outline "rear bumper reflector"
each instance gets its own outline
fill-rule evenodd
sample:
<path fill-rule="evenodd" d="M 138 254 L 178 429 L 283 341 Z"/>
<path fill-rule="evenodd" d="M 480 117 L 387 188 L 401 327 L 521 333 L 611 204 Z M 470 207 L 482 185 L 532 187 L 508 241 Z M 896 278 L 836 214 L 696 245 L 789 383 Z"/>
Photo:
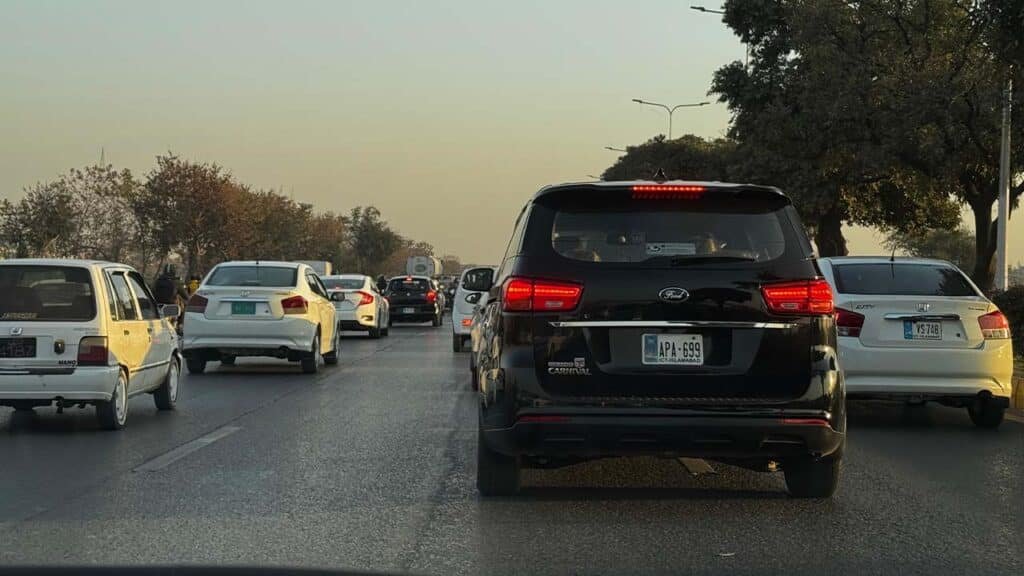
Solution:
<path fill-rule="evenodd" d="M 745 329 L 787 329 L 794 328 L 798 324 L 782 322 L 741 322 L 719 321 L 565 321 L 563 322 L 550 322 L 551 326 L 558 328 L 573 328 L 577 327 L 584 328 L 722 328 Z"/>

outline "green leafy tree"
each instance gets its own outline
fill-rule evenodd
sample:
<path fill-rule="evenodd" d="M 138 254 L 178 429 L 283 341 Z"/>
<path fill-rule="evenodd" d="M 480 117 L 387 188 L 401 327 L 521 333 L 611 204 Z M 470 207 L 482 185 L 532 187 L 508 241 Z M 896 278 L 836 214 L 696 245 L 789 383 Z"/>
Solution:
<path fill-rule="evenodd" d="M 387 272 L 387 262 L 389 257 L 403 245 L 403 239 L 382 218 L 380 212 L 375 206 L 353 207 L 348 218 L 348 230 L 346 246 L 347 253 L 344 262 L 345 269 L 375 275 Z"/>
<path fill-rule="evenodd" d="M 703 180 L 712 181 L 719 180 L 724 181 L 729 179 L 729 168 L 732 163 L 735 150 L 735 143 L 724 139 L 708 140 L 692 135 L 686 135 L 677 139 L 668 140 L 663 136 L 658 136 L 640 145 L 628 147 L 625 154 L 603 173 L 602 180 L 619 180 L 650 179 L 662 169 L 669 179 Z"/>
<path fill-rule="evenodd" d="M 77 217 L 75 198 L 64 180 L 60 179 L 54 182 L 36 185 L 28 189 L 25 196 L 17 204 L 6 201 L 0 207 L 2 219 L 0 230 L 10 253 L 17 257 L 77 257 L 80 251 L 80 222 Z"/>
<path fill-rule="evenodd" d="M 910 256 L 948 260 L 963 270 L 969 271 L 973 268 L 974 255 L 974 238 L 971 232 L 962 228 L 927 230 L 908 232 L 889 232 L 885 242 L 887 249 Z"/>

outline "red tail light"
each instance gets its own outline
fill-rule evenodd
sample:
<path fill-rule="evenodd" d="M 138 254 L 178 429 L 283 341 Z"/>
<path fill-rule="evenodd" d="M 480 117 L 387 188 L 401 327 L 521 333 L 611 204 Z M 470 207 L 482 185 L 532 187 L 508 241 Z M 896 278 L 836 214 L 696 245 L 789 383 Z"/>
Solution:
<path fill-rule="evenodd" d="M 436 291 L 432 290 L 429 290 L 426 295 L 426 299 L 428 303 L 435 303 L 437 299 L 437 295 Z"/>
<path fill-rule="evenodd" d="M 308 304 L 305 298 L 299 294 L 285 299 L 281 301 L 284 314 L 288 315 L 295 314 L 306 314 L 308 309 Z"/>
<path fill-rule="evenodd" d="M 1010 338 L 1010 332 L 1008 320 L 1002 312 L 997 310 L 979 317 L 978 320 L 984 339 L 1006 339 Z"/>
<path fill-rule="evenodd" d="M 684 185 L 661 184 L 657 185 L 636 185 L 632 187 L 632 199 L 676 199 L 693 200 L 701 198 L 705 191 L 705 187 L 697 185 Z"/>
<path fill-rule="evenodd" d="M 855 337 L 859 337 L 865 320 L 864 315 L 846 310 L 841 308 L 835 308 L 837 330 L 839 336 Z"/>
<path fill-rule="evenodd" d="M 472 324 L 472 318 L 463 318 L 461 321 L 461 326 L 466 327 L 470 327 Z"/>
<path fill-rule="evenodd" d="M 186 312 L 206 313 L 205 312 L 208 302 L 207 298 L 196 293 L 190 297 L 186 305 Z"/>
<path fill-rule="evenodd" d="M 781 422 L 785 425 L 807 426 L 824 427 L 829 427 L 829 421 L 822 418 L 783 418 Z"/>
<path fill-rule="evenodd" d="M 573 283 L 526 279 L 527 278 L 510 278 L 505 284 L 503 291 L 503 309 L 507 311 L 535 311 L 539 312 L 572 310 L 578 305 L 583 289 L 581 285 Z"/>
<path fill-rule="evenodd" d="M 104 366 L 108 365 L 108 356 L 107 337 L 92 336 L 81 338 L 78 346 L 77 363 L 80 366 Z"/>
<path fill-rule="evenodd" d="M 360 306 L 369 304 L 373 303 L 374 299 L 373 295 L 367 292 L 361 291 L 357 291 L 356 294 L 360 295 L 360 300 L 357 305 Z"/>
<path fill-rule="evenodd" d="M 834 306 L 832 291 L 826 280 L 822 279 L 809 280 L 774 284 L 762 286 L 762 293 L 769 311 L 778 314 L 820 315 L 833 314 Z"/>

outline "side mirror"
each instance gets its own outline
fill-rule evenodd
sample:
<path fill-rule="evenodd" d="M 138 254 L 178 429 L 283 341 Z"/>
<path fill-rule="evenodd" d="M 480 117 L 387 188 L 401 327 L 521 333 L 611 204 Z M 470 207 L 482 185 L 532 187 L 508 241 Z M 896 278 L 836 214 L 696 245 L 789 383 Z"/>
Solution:
<path fill-rule="evenodd" d="M 463 286 L 466 290 L 474 292 L 486 292 L 490 290 L 493 284 L 493 270 L 487 269 L 467 274 L 463 283 Z"/>
<path fill-rule="evenodd" d="M 167 304 L 160 307 L 160 315 L 165 318 L 175 318 L 179 317 L 181 313 L 181 309 L 179 305 L 175 304 Z"/>

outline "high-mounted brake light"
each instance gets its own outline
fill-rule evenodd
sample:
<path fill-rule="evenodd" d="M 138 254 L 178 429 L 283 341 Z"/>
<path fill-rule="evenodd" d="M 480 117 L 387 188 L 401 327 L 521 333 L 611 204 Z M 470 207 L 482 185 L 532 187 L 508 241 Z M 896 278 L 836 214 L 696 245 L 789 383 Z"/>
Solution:
<path fill-rule="evenodd" d="M 205 313 L 208 302 L 207 298 L 196 293 L 191 296 L 187 302 L 185 312 Z"/>
<path fill-rule="evenodd" d="M 1010 338 L 1010 332 L 1008 320 L 1002 312 L 997 310 L 979 317 L 978 320 L 984 339 L 1006 339 Z"/>
<path fill-rule="evenodd" d="M 508 311 L 524 311 L 547 312 L 572 310 L 578 305 L 583 289 L 582 285 L 574 283 L 532 279 L 515 277 L 507 280 L 503 289 L 503 310 Z"/>
<path fill-rule="evenodd" d="M 108 355 L 107 338 L 98 336 L 88 336 L 81 339 L 78 346 L 77 363 L 80 366 L 106 366 L 108 363 Z"/>
<path fill-rule="evenodd" d="M 835 308 L 836 317 L 836 321 L 838 336 L 855 337 L 859 337 L 865 320 L 865 316 L 861 314 L 850 311 L 840 308 Z"/>
<path fill-rule="evenodd" d="M 282 300 L 281 303 L 284 314 L 288 315 L 295 314 L 307 314 L 308 306 L 306 299 L 300 295 L 296 295 Z"/>
<path fill-rule="evenodd" d="M 705 186 L 696 185 L 686 185 L 658 184 L 656 185 L 634 185 L 632 188 L 632 199 L 682 199 L 687 200 L 700 199 L 706 190 Z"/>
<path fill-rule="evenodd" d="M 820 279 L 764 285 L 762 289 L 762 294 L 767 307 L 770 312 L 778 314 L 821 315 L 833 314 L 834 306 L 832 291 L 827 281 Z"/>
<path fill-rule="evenodd" d="M 360 296 L 360 300 L 357 305 L 361 306 L 373 303 L 374 299 L 373 295 L 367 292 L 360 291 L 355 292 Z"/>

